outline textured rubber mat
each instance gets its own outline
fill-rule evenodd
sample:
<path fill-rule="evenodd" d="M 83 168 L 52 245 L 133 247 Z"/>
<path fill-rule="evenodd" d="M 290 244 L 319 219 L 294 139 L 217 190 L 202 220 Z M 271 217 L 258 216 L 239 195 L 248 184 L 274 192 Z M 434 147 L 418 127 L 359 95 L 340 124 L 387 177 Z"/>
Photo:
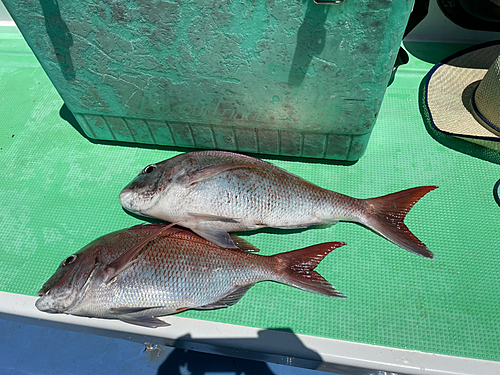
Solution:
<path fill-rule="evenodd" d="M 227 309 L 183 312 L 181 316 L 263 328 L 289 328 L 295 333 L 444 354 L 500 361 L 500 288 L 498 284 L 500 273 L 500 210 L 493 198 L 492 189 L 500 174 L 500 166 L 445 146 L 427 133 L 419 109 L 419 84 L 432 65 L 413 59 L 409 66 L 400 68 L 396 80 L 388 90 L 366 153 L 359 162 L 350 166 L 280 159 L 266 159 L 321 186 L 359 198 L 373 197 L 420 185 L 440 186 L 416 204 L 406 219 L 407 226 L 435 253 L 435 260 L 424 259 L 401 249 L 367 229 L 352 223 L 340 223 L 331 227 L 292 231 L 266 230 L 243 234 L 245 238 L 262 249 L 261 254 L 273 254 L 327 241 L 344 241 L 348 244 L 332 253 L 318 266 L 318 271 L 349 298 L 331 299 L 270 282 L 261 283 L 252 288 L 238 304 Z M 172 157 L 182 151 L 93 143 L 61 117 L 66 115 L 60 98 L 22 38 L 12 30 L 0 34 L 0 290 L 34 296 L 63 259 L 101 235 L 141 222 L 124 212 L 118 202 L 118 193 L 145 165 Z"/>

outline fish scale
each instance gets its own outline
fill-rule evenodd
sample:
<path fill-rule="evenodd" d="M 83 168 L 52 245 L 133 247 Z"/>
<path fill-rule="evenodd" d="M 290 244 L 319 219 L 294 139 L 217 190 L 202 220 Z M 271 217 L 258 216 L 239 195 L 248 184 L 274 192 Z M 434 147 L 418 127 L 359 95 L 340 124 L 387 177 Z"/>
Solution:
<path fill-rule="evenodd" d="M 154 327 L 166 324 L 155 316 L 164 316 L 188 309 L 207 309 L 227 307 L 237 302 L 251 286 L 261 281 L 274 281 L 330 297 L 343 297 L 329 283 L 313 270 L 328 253 L 344 243 L 327 243 L 272 256 L 262 256 L 234 249 L 226 249 L 213 244 L 193 233 L 183 229 L 171 228 L 162 224 L 137 226 L 102 237 L 66 259 L 39 292 L 40 298 L 35 305 L 42 311 L 121 320 L 126 322 Z M 138 251 L 136 246 L 153 234 L 154 238 Z"/>

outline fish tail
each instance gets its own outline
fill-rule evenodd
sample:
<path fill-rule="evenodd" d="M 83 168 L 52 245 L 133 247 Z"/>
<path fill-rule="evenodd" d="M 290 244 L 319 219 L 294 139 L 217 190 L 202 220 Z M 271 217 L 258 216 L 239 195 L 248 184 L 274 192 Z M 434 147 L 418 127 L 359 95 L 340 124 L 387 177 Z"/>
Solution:
<path fill-rule="evenodd" d="M 301 249 L 275 255 L 273 257 L 277 259 L 280 265 L 278 277 L 275 281 L 310 292 L 326 296 L 335 297 L 346 297 L 338 291 L 326 280 L 318 273 L 314 270 L 321 261 L 333 250 L 346 244 L 342 242 L 330 242 L 311 246 Z"/>
<path fill-rule="evenodd" d="M 364 200 L 370 205 L 370 215 L 363 223 L 373 230 L 400 247 L 409 251 L 427 258 L 433 258 L 433 254 L 424 243 L 419 240 L 408 228 L 403 222 L 407 214 L 417 201 L 418 201 L 429 192 L 437 188 L 437 186 L 421 186 L 386 195 L 381 197 Z"/>

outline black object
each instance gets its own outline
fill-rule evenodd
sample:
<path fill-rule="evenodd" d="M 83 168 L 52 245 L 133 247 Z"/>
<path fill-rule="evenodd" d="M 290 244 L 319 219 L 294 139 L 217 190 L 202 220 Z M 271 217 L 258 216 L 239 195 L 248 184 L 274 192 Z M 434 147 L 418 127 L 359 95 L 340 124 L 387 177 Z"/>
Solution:
<path fill-rule="evenodd" d="M 493 195 L 496 202 L 500 207 L 499 189 L 500 185 L 500 178 L 495 184 L 493 190 Z"/>
<path fill-rule="evenodd" d="M 438 5 L 446 17 L 456 24 L 464 28 L 473 30 L 492 31 L 500 32 L 500 2 L 493 0 L 437 0 Z"/>
<path fill-rule="evenodd" d="M 407 36 L 411 30 L 413 30 L 425 17 L 428 13 L 429 4 L 430 0 L 416 0 L 408 21 L 408 23 L 404 33 L 403 38 Z M 399 66 L 409 63 L 409 57 L 406 51 L 401 47 L 400 48 L 392 72 L 388 85 L 389 86 L 391 85 L 395 77 L 395 75 Z"/>
<path fill-rule="evenodd" d="M 314 0 L 314 3 L 319 4 L 331 5 L 332 4 L 340 4 L 344 2 L 344 0 Z"/>

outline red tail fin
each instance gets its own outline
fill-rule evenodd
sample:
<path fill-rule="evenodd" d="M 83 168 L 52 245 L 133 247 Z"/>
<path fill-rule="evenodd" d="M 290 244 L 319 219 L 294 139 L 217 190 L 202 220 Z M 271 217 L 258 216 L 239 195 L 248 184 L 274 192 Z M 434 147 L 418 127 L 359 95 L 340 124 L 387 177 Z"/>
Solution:
<path fill-rule="evenodd" d="M 297 250 L 279 254 L 273 256 L 279 260 L 283 265 L 276 281 L 307 291 L 318 294 L 333 297 L 346 297 L 338 291 L 318 273 L 314 270 L 321 261 L 333 250 L 346 244 L 342 242 L 330 242 L 311 246 Z"/>
<path fill-rule="evenodd" d="M 377 198 L 367 199 L 367 201 L 373 205 L 373 213 L 369 219 L 365 224 L 387 239 L 404 249 L 427 258 L 433 258 L 433 254 L 407 227 L 404 223 L 405 217 L 416 202 L 429 192 L 437 188 L 436 186 L 423 186 L 405 190 Z"/>

